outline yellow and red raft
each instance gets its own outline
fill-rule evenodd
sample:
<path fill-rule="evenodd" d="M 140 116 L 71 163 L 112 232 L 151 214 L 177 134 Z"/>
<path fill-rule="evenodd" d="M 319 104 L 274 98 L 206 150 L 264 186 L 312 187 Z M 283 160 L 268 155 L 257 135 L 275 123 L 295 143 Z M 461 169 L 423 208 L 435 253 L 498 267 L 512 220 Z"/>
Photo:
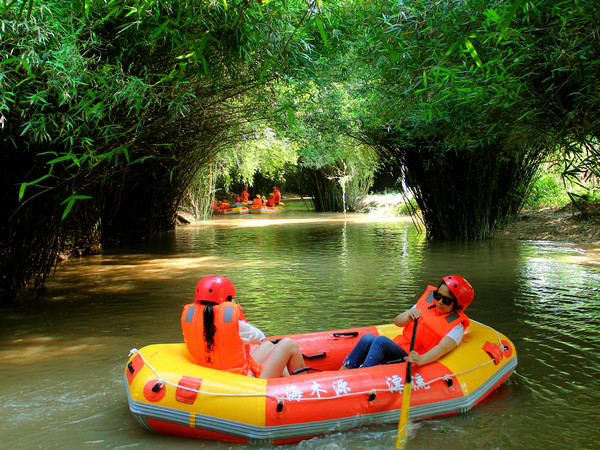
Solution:
<path fill-rule="evenodd" d="M 286 211 L 286 206 L 282 203 L 275 206 L 259 205 L 248 204 L 249 214 L 272 214 L 284 212 Z"/>
<path fill-rule="evenodd" d="M 184 343 L 150 345 L 138 350 L 133 348 L 125 369 L 125 382 L 130 410 L 138 422 L 149 431 L 200 438 L 246 442 L 256 445 L 284 444 L 336 431 L 377 424 L 398 422 L 407 363 L 390 364 L 367 368 L 339 371 L 342 361 L 364 333 L 394 337 L 402 330 L 390 324 L 377 326 L 291 335 L 299 344 L 307 365 L 314 369 L 291 376 L 265 380 L 199 366 L 193 362 Z M 488 326 L 472 321 L 459 347 L 434 363 L 413 367 L 410 419 L 414 420 L 467 411 L 487 396 L 508 378 L 517 365 L 516 349 L 509 339 Z M 275 340 L 284 336 L 269 338 Z"/>
<path fill-rule="evenodd" d="M 216 215 L 238 215 L 249 214 L 249 210 L 248 207 L 228 207 L 226 208 L 216 208 L 213 210 L 213 214 Z"/>

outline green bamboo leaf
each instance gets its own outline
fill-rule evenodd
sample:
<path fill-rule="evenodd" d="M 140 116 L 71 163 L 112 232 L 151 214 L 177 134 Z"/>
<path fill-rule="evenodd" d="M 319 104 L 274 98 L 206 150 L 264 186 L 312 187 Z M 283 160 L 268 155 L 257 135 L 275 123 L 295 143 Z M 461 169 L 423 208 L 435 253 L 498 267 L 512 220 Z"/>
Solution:
<path fill-rule="evenodd" d="M 89 199 L 93 198 L 91 196 L 83 195 L 77 195 L 73 194 L 65 199 L 61 204 L 62 205 L 66 204 L 61 220 L 64 220 L 67 216 L 71 210 L 77 200 Z"/>
<path fill-rule="evenodd" d="M 152 34 L 152 40 L 156 39 L 161 36 L 162 33 L 167 26 L 170 22 L 171 21 L 167 20 Z"/>
<path fill-rule="evenodd" d="M 258 82 L 260 83 L 266 74 L 271 64 L 273 59 L 271 58 L 270 58 L 265 65 L 264 65 L 259 78 Z"/>
<path fill-rule="evenodd" d="M 28 7 L 27 20 L 29 20 L 31 16 L 31 12 L 33 7 L 33 0 L 30 0 L 29 3 Z"/>
<path fill-rule="evenodd" d="M 500 42 L 507 31 L 510 24 L 514 18 L 518 10 L 521 6 L 525 0 L 513 0 L 514 2 L 509 12 L 503 17 L 504 21 L 498 38 L 498 42 Z"/>
<path fill-rule="evenodd" d="M 200 41 L 199 45 L 198 43 L 198 48 L 197 52 L 201 55 L 202 55 L 208 41 L 210 35 L 209 34 L 209 30 L 206 30 Z"/>
<path fill-rule="evenodd" d="M 320 33 L 322 39 L 325 45 L 328 45 L 327 38 L 323 24 L 321 19 L 319 15 L 318 14 L 315 18 L 316 23 Z"/>
<path fill-rule="evenodd" d="M 63 155 L 48 161 L 48 164 L 55 164 L 59 162 L 72 159 L 71 153 L 65 155 Z"/>
<path fill-rule="evenodd" d="M 47 174 L 33 181 L 29 182 L 22 182 L 19 191 L 19 201 L 21 201 L 24 195 L 26 187 L 36 185 L 42 181 L 50 177 L 52 175 L 48 174 Z"/>
<path fill-rule="evenodd" d="M 381 40 L 381 41 L 383 45 L 394 61 L 397 61 L 398 59 L 398 55 L 396 51 L 393 46 L 392 46 L 384 39 Z"/>
<path fill-rule="evenodd" d="M 201 59 L 201 60 L 203 68 L 205 74 L 208 75 L 208 64 L 206 59 L 202 54 Z"/>
<path fill-rule="evenodd" d="M 465 39 L 465 46 L 470 53 L 472 58 L 473 58 L 478 67 L 482 68 L 482 62 L 475 48 L 469 39 Z"/>
<path fill-rule="evenodd" d="M 24 182 L 23 184 L 22 182 L 19 191 L 18 200 L 21 201 L 24 195 L 26 187 L 27 187 L 28 183 Z"/>
<path fill-rule="evenodd" d="M 457 41 L 446 51 L 445 56 L 449 56 L 451 54 L 464 43 L 464 39 L 459 39 L 461 40 Z"/>
<path fill-rule="evenodd" d="M 71 197 L 68 199 L 68 203 L 64 210 L 61 220 L 64 220 L 69 213 L 72 208 L 74 204 L 75 200 L 75 199 Z M 63 203 L 60 204 L 64 204 L 64 201 Z"/>
<path fill-rule="evenodd" d="M 9 58 L 3 61 L 0 61 L 0 65 L 7 64 L 11 64 L 9 63 L 21 61 L 21 58 L 19 57 L 12 57 L 14 58 Z"/>

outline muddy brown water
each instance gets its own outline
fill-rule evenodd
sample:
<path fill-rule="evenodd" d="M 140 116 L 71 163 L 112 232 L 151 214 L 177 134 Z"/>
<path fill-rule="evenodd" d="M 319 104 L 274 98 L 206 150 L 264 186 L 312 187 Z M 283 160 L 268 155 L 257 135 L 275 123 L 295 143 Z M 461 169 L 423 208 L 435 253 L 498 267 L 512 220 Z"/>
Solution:
<path fill-rule="evenodd" d="M 298 201 L 286 213 L 270 216 L 227 216 L 180 228 L 144 245 L 108 251 L 103 255 L 73 259 L 61 265 L 47 282 L 47 293 L 42 299 L 0 310 L 0 448 L 14 449 L 57 448 L 63 449 L 126 448 L 162 449 L 213 448 L 253 448 L 246 445 L 163 436 L 143 430 L 129 414 L 123 382 L 123 370 L 130 349 L 154 343 L 182 342 L 179 320 L 183 305 L 191 301 L 198 278 L 212 274 L 227 276 L 235 283 L 238 299 L 249 321 L 270 335 L 352 327 L 391 322 L 397 313 L 412 305 L 428 283 L 436 283 L 443 274 L 462 273 L 473 285 L 477 296 L 467 314 L 507 335 L 516 345 L 520 361 L 516 371 L 506 383 L 470 412 L 425 420 L 411 425 L 409 449 L 514 448 L 597 448 L 600 437 L 597 414 L 600 395 L 600 249 L 563 242 L 496 240 L 473 243 L 429 243 L 409 220 L 389 220 L 362 215 L 320 214 L 309 211 Z M 396 427 L 392 424 L 335 433 L 279 448 L 302 449 L 393 448 Z"/>

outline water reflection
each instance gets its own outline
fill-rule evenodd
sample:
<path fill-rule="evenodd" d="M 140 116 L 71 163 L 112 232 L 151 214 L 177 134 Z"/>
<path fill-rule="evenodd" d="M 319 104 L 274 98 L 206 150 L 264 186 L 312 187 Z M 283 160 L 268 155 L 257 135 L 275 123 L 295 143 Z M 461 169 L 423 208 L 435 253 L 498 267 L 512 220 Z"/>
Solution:
<path fill-rule="evenodd" d="M 5 441 L 10 448 L 79 448 L 97 443 L 104 447 L 192 448 L 201 445 L 210 448 L 247 448 L 212 442 L 191 442 L 186 439 L 147 433 L 129 415 L 122 385 L 123 364 L 130 348 L 158 342 L 182 341 L 179 319 L 183 305 L 192 299 L 196 282 L 203 276 L 217 274 L 232 278 L 247 318 L 270 335 L 311 330 L 341 328 L 388 322 L 399 312 L 413 304 L 426 285 L 449 273 L 461 273 L 475 286 L 476 298 L 467 313 L 474 319 L 497 328 L 511 338 L 519 350 L 519 365 L 514 376 L 480 406 L 465 414 L 429 420 L 411 426 L 411 448 L 519 448 L 531 446 L 593 448 L 600 437 L 593 415 L 600 397 L 596 383 L 600 372 L 600 250 L 567 244 L 530 241 L 493 240 L 476 243 L 431 243 L 408 221 L 373 221 L 358 215 L 326 215 L 291 210 L 287 215 L 241 218 L 220 217 L 214 221 L 179 228 L 146 245 L 110 251 L 103 255 L 72 260 L 58 268 L 48 283 L 48 293 L 43 299 L 3 310 L 0 319 L 0 419 L 5 425 Z M 287 448 L 392 448 L 395 426 L 383 426 L 313 439 Z"/>

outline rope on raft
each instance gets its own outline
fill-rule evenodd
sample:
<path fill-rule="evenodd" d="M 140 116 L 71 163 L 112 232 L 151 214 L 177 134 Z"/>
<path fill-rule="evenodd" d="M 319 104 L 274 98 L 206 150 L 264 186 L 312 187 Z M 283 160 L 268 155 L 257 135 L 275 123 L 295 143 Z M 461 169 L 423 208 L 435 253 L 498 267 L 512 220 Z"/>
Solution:
<path fill-rule="evenodd" d="M 304 398 L 304 397 L 289 399 L 290 398 L 280 397 L 266 393 L 246 394 L 222 393 L 208 392 L 184 386 L 168 381 L 161 376 L 156 369 L 151 366 L 138 349 L 134 348 L 130 350 L 129 356 L 136 354 L 140 356 L 144 362 L 144 364 L 152 370 L 156 376 L 161 389 L 166 384 L 178 388 L 205 395 L 227 397 L 261 397 L 270 398 L 276 401 L 279 405 L 283 405 L 286 399 L 292 401 L 316 401 L 339 398 L 349 396 L 354 396 L 375 395 L 379 392 L 389 392 L 393 389 L 380 389 L 374 388 L 368 391 L 363 391 L 337 394 L 332 396 Z M 460 372 L 446 374 L 442 376 L 423 383 L 415 387 L 415 389 L 421 389 L 439 381 L 447 381 L 454 377 L 464 374 L 477 369 L 494 362 L 491 358 L 490 360 Z M 476 322 L 491 329 L 495 332 L 500 346 L 502 346 L 502 341 L 497 331 L 486 325 Z"/>

